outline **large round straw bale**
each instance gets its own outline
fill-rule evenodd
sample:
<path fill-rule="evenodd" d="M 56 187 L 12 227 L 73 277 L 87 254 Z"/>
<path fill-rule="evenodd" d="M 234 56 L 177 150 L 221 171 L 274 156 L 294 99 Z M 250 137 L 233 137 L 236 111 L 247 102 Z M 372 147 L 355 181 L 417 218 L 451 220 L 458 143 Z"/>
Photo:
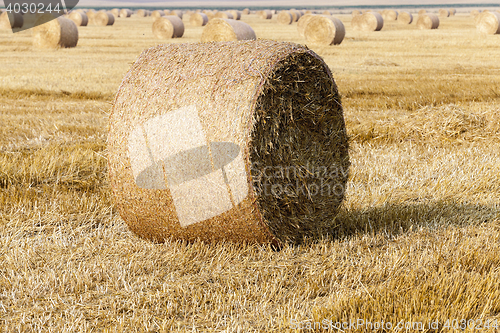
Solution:
<path fill-rule="evenodd" d="M 232 17 L 236 20 L 240 20 L 241 18 L 241 12 L 237 10 L 229 10 L 229 12 L 234 16 Z"/>
<path fill-rule="evenodd" d="M 99 11 L 94 17 L 93 19 L 93 23 L 94 25 L 103 26 L 109 26 L 113 25 L 115 21 L 115 17 L 112 13 L 103 11 Z"/>
<path fill-rule="evenodd" d="M 331 16 L 321 15 L 313 15 L 309 20 L 306 26 L 305 25 L 304 35 L 307 41 L 315 44 L 328 45 L 336 45 L 340 44 L 343 40 L 345 36 L 345 28 L 342 22 L 337 18 Z"/>
<path fill-rule="evenodd" d="M 116 17 L 119 17 L 120 11 L 121 10 L 117 8 L 113 8 L 110 12 Z"/>
<path fill-rule="evenodd" d="M 418 29 L 437 29 L 439 26 L 440 21 L 438 16 L 436 14 L 430 13 L 426 13 L 428 14 L 419 15 L 419 16 L 416 23 Z"/>
<path fill-rule="evenodd" d="M 15 13 L 14 11 L 10 12 L 4 11 L 0 16 L 0 29 L 3 30 L 8 30 L 16 28 L 20 28 L 24 25 L 24 20 L 23 15 L 19 13 Z"/>
<path fill-rule="evenodd" d="M 312 14 L 305 14 L 298 20 L 297 25 L 297 29 L 300 36 L 304 37 L 304 31 L 309 21 L 314 15 Z"/>
<path fill-rule="evenodd" d="M 43 14 L 35 21 L 35 25 L 32 31 L 33 37 L 33 45 L 37 48 L 49 48 L 51 49 L 76 47 L 78 42 L 79 35 L 78 34 L 78 29 L 76 25 L 72 20 L 60 16 L 55 19 L 51 14 Z"/>
<path fill-rule="evenodd" d="M 234 16 L 228 11 L 220 11 L 215 14 L 215 18 L 232 19 L 234 19 Z"/>
<path fill-rule="evenodd" d="M 384 10 L 382 13 L 382 17 L 384 20 L 385 21 L 393 21 L 397 20 L 398 16 L 398 12 L 394 10 Z"/>
<path fill-rule="evenodd" d="M 165 15 L 164 11 L 160 10 L 157 10 L 153 11 L 151 15 L 154 19 L 165 16 Z"/>
<path fill-rule="evenodd" d="M 330 70 L 323 60 L 308 48 L 296 44 L 266 40 L 237 42 L 164 44 L 146 50 L 132 66 L 121 84 L 110 112 L 108 142 L 108 170 L 115 206 L 131 230 L 142 237 L 160 242 L 170 239 L 266 243 L 278 240 L 282 243 L 300 243 L 305 238 L 318 239 L 334 226 L 334 219 L 343 200 L 349 165 L 348 143 L 340 97 Z"/>
<path fill-rule="evenodd" d="M 294 9 L 290 9 L 289 11 L 291 14 L 293 18 L 293 22 L 297 22 L 299 20 L 302 15 L 302 13 L 301 12 Z"/>
<path fill-rule="evenodd" d="M 88 17 L 85 13 L 78 11 L 73 11 L 69 14 L 68 18 L 74 22 L 77 26 L 87 26 L 88 24 Z"/>
<path fill-rule="evenodd" d="M 201 42 L 220 41 L 256 40 L 255 33 L 251 26 L 244 22 L 235 20 L 227 19 L 215 18 L 212 20 L 210 20 L 204 29 L 201 38 Z"/>
<path fill-rule="evenodd" d="M 449 17 L 450 15 L 449 11 L 445 9 L 440 9 L 439 12 L 439 17 Z"/>
<path fill-rule="evenodd" d="M 477 17 L 479 17 L 478 21 L 476 25 L 477 31 L 487 34 L 500 34 L 500 13 L 498 12 L 483 12 Z"/>
<path fill-rule="evenodd" d="M 397 20 L 402 23 L 407 24 L 411 24 L 413 21 L 413 16 L 411 13 L 403 11 L 399 12 Z"/>
<path fill-rule="evenodd" d="M 205 26 L 208 22 L 208 18 L 206 14 L 202 13 L 195 13 L 190 16 L 190 24 L 193 26 Z"/>
<path fill-rule="evenodd" d="M 273 15 L 272 11 L 270 10 L 262 10 L 258 12 L 258 14 L 259 18 L 264 19 L 272 19 Z"/>
<path fill-rule="evenodd" d="M 124 18 L 132 17 L 130 16 L 134 13 L 129 9 L 121 9 L 120 12 L 119 17 Z"/>
<path fill-rule="evenodd" d="M 286 25 L 289 25 L 293 23 L 293 16 L 289 11 L 283 10 L 282 12 L 281 10 L 277 16 L 277 19 L 278 23 Z"/>
<path fill-rule="evenodd" d="M 353 17 L 351 22 L 353 29 L 363 31 L 380 31 L 383 27 L 384 21 L 380 13 L 374 12 L 366 12 L 361 15 Z"/>
<path fill-rule="evenodd" d="M 162 39 L 179 38 L 183 36 L 184 32 L 184 25 L 182 21 L 178 16 L 174 15 L 166 15 L 168 16 L 161 17 L 155 20 L 152 26 L 153 33 L 157 38 Z"/>

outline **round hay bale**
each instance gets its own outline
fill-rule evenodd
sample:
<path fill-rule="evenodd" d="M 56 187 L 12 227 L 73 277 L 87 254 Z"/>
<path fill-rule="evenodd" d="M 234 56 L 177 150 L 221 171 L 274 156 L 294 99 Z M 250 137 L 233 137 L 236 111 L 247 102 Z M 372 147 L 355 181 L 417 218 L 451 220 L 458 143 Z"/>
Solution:
<path fill-rule="evenodd" d="M 353 10 L 352 13 L 352 17 L 354 17 L 358 16 L 362 14 L 359 10 Z"/>
<path fill-rule="evenodd" d="M 171 14 L 171 11 L 167 9 L 164 9 L 163 11 L 165 15 L 166 16 Z"/>
<path fill-rule="evenodd" d="M 241 18 L 241 12 L 237 10 L 230 10 L 229 12 L 232 14 L 234 19 L 236 20 L 240 20 Z"/>
<path fill-rule="evenodd" d="M 402 11 L 403 12 L 399 12 L 397 21 L 406 24 L 411 24 L 413 21 L 413 16 L 411 13 Z"/>
<path fill-rule="evenodd" d="M 165 16 L 165 15 L 164 11 L 160 10 L 156 10 L 154 11 L 153 11 L 151 15 L 154 19 L 159 18 Z"/>
<path fill-rule="evenodd" d="M 254 31 L 251 26 L 244 22 L 235 20 L 227 19 L 215 18 L 212 20 L 210 20 L 204 29 L 201 38 L 201 42 L 222 41 L 256 40 L 256 36 Z"/>
<path fill-rule="evenodd" d="M 455 16 L 456 14 L 456 9 L 452 8 L 450 9 L 449 10 L 450 16 Z"/>
<path fill-rule="evenodd" d="M 385 21 L 393 21 L 397 20 L 398 16 L 398 12 L 394 10 L 384 10 L 382 16 L 382 17 L 384 20 Z"/>
<path fill-rule="evenodd" d="M 212 11 L 206 11 L 202 12 L 206 15 L 207 15 L 207 17 L 209 21 L 215 18 L 215 13 Z"/>
<path fill-rule="evenodd" d="M 283 10 L 285 11 L 279 11 L 281 12 L 277 15 L 277 19 L 278 23 L 286 25 L 289 25 L 293 23 L 293 16 L 291 12 Z"/>
<path fill-rule="evenodd" d="M 133 12 L 129 9 L 121 9 L 120 12 L 119 17 L 122 18 L 127 18 L 132 16 Z"/>
<path fill-rule="evenodd" d="M 476 29 L 481 33 L 490 34 L 500 34 L 500 13 L 498 12 L 484 12 L 479 15 L 479 19 L 476 25 Z"/>
<path fill-rule="evenodd" d="M 85 13 L 77 11 L 73 11 L 69 14 L 68 18 L 73 21 L 76 25 L 77 26 L 87 26 L 88 24 L 88 17 Z"/>
<path fill-rule="evenodd" d="M 139 17 L 144 17 L 148 16 L 147 10 L 143 9 L 139 9 L 138 11 L 137 9 L 136 15 Z"/>
<path fill-rule="evenodd" d="M 190 24 L 193 26 L 205 26 L 208 22 L 208 18 L 206 14 L 202 13 L 195 13 L 190 16 Z"/>
<path fill-rule="evenodd" d="M 164 44 L 146 50 L 132 66 L 121 84 L 110 112 L 108 140 L 108 170 L 113 199 L 118 212 L 133 232 L 144 238 L 159 242 L 170 239 L 262 243 L 301 243 L 305 238 L 318 239 L 333 227 L 334 219 L 343 200 L 349 165 L 348 142 L 340 96 L 330 70 L 325 62 L 310 49 L 296 44 L 266 40 L 238 42 Z"/>
<path fill-rule="evenodd" d="M 444 9 L 440 9 L 439 12 L 439 17 L 448 17 L 450 16 L 450 12 L 448 10 Z"/>
<path fill-rule="evenodd" d="M 24 23 L 24 19 L 22 14 L 13 12 L 13 11 L 9 13 L 10 12 L 4 11 L 0 16 L 0 29 L 3 30 L 8 30 L 22 27 Z"/>
<path fill-rule="evenodd" d="M 351 22 L 353 29 L 363 31 L 380 31 L 383 27 L 384 21 L 382 17 L 379 13 L 375 12 L 366 12 L 361 15 L 354 17 Z"/>
<path fill-rule="evenodd" d="M 180 10 L 172 10 L 170 14 L 171 15 L 175 15 L 179 17 L 181 19 L 183 19 L 183 12 Z"/>
<path fill-rule="evenodd" d="M 419 16 L 416 23 L 418 29 L 437 29 L 439 26 L 440 21 L 438 16 L 436 14 L 430 13 L 426 13 L 428 14 L 419 15 Z"/>
<path fill-rule="evenodd" d="M 50 13 L 42 15 L 35 21 L 35 25 L 32 31 L 34 47 L 47 49 L 67 48 L 76 47 L 78 42 L 79 35 L 78 34 L 78 29 L 75 23 L 71 20 L 62 16 L 55 19 Z"/>
<path fill-rule="evenodd" d="M 326 45 L 336 45 L 340 44 L 343 40 L 345 36 L 345 28 L 342 22 L 337 18 L 331 16 L 321 15 L 313 15 L 309 20 L 306 26 L 305 25 L 304 35 L 307 41 L 315 44 Z"/>
<path fill-rule="evenodd" d="M 481 11 L 479 10 L 474 10 L 476 9 L 472 10 L 471 9 L 470 15 L 473 17 L 475 17 L 480 14 Z"/>
<path fill-rule="evenodd" d="M 117 8 L 113 8 L 110 12 L 116 17 L 119 17 L 120 11 L 121 10 Z"/>
<path fill-rule="evenodd" d="M 167 16 L 156 19 L 153 24 L 152 27 L 153 34 L 160 39 L 164 39 L 179 38 L 183 36 L 184 32 L 184 25 L 182 21 L 178 16 L 174 15 L 167 15 Z"/>
<path fill-rule="evenodd" d="M 322 15 L 330 16 L 333 14 L 328 10 L 324 10 L 322 13 Z"/>
<path fill-rule="evenodd" d="M 115 18 L 113 14 L 109 12 L 100 11 L 94 16 L 93 20 L 93 24 L 99 26 L 110 26 L 114 24 L 115 20 Z"/>
<path fill-rule="evenodd" d="M 304 37 L 304 31 L 309 21 L 314 15 L 312 14 L 306 14 L 300 18 L 297 23 L 297 29 L 300 36 Z"/>
<path fill-rule="evenodd" d="M 258 14 L 259 18 L 264 19 L 272 19 L 273 15 L 272 11 L 270 10 L 261 10 L 263 11 L 259 11 Z"/>
<path fill-rule="evenodd" d="M 301 12 L 294 9 L 290 9 L 289 11 L 291 14 L 293 18 L 293 22 L 297 22 L 300 18 L 302 16 Z"/>
<path fill-rule="evenodd" d="M 228 11 L 220 11 L 215 14 L 215 18 L 230 19 L 234 19 L 234 16 Z"/>
<path fill-rule="evenodd" d="M 249 15 L 250 13 L 250 9 L 248 8 L 246 8 L 242 10 L 242 14 L 245 15 Z"/>

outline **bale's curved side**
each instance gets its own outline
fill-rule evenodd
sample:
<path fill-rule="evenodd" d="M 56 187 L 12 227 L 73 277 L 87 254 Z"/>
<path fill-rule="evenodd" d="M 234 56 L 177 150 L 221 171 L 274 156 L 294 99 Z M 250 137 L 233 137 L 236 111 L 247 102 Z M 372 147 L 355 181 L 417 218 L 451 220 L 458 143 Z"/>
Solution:
<path fill-rule="evenodd" d="M 348 141 L 339 93 L 328 66 L 313 51 L 296 44 L 264 40 L 236 42 L 165 44 L 146 50 L 132 66 L 121 84 L 110 112 L 108 142 L 108 166 L 110 183 L 117 210 L 132 231 L 142 237 L 160 242 L 170 239 L 267 243 L 277 239 L 284 243 L 300 243 L 306 237 L 318 239 L 331 229 L 343 197 L 349 169 Z"/>
<path fill-rule="evenodd" d="M 419 16 L 416 23 L 418 29 L 437 29 L 439 26 L 440 21 L 438 16 L 432 13 L 428 13 L 423 15 L 419 15 Z"/>
<path fill-rule="evenodd" d="M 110 26 L 114 24 L 115 20 L 115 18 L 113 14 L 109 12 L 100 11 L 94 16 L 93 20 L 93 24 L 95 25 L 102 26 Z"/>
<path fill-rule="evenodd" d="M 309 21 L 314 15 L 312 14 L 305 14 L 298 20 L 297 25 L 297 29 L 300 36 L 304 37 L 304 31 Z"/>
<path fill-rule="evenodd" d="M 241 12 L 237 10 L 229 10 L 229 11 L 232 15 L 234 20 L 240 20 L 241 18 Z"/>
<path fill-rule="evenodd" d="M 422 9 L 418 11 L 418 15 L 422 15 L 427 13 L 428 12 L 424 9 Z"/>
<path fill-rule="evenodd" d="M 129 9 L 121 9 L 120 12 L 119 17 L 122 18 L 127 18 L 132 16 L 133 12 Z"/>
<path fill-rule="evenodd" d="M 183 23 L 181 19 L 176 15 L 167 15 L 159 18 L 154 21 L 152 27 L 152 31 L 155 36 L 160 39 L 164 39 L 179 38 L 183 36 L 185 28 Z"/>
<path fill-rule="evenodd" d="M 155 19 L 158 18 L 165 16 L 165 12 L 161 10 L 156 10 L 151 13 L 151 17 Z"/>
<path fill-rule="evenodd" d="M 337 18 L 331 16 L 321 15 L 314 15 L 309 21 L 306 26 L 304 31 L 304 35 L 307 41 L 312 43 L 324 45 L 336 45 L 340 44 L 343 40 L 345 36 L 345 28 L 342 22 Z"/>
<path fill-rule="evenodd" d="M 6 11 L 0 14 L 0 29 L 4 30 L 8 30 L 22 27 L 24 23 L 24 18 L 22 17 L 24 16 L 19 13 L 12 12 L 10 13 Z"/>
<path fill-rule="evenodd" d="M 261 10 L 263 11 L 259 11 L 258 14 L 259 18 L 264 19 L 272 19 L 273 15 L 272 11 L 270 10 Z"/>
<path fill-rule="evenodd" d="M 456 9 L 452 8 L 450 9 L 449 10 L 450 16 L 455 16 L 456 14 Z"/>
<path fill-rule="evenodd" d="M 351 14 L 352 14 L 352 17 L 354 17 L 358 16 L 362 14 L 361 11 L 357 10 L 353 10 Z"/>
<path fill-rule="evenodd" d="M 450 12 L 448 10 L 444 9 L 440 9 L 439 12 L 439 17 L 448 17 L 450 16 Z"/>
<path fill-rule="evenodd" d="M 245 15 L 249 15 L 250 13 L 250 9 L 248 8 L 246 8 L 242 10 L 242 14 Z"/>
<path fill-rule="evenodd" d="M 476 26 L 476 28 L 479 32 L 487 34 L 500 34 L 500 13 L 498 12 L 484 12 L 479 15 L 478 23 L 477 21 Z"/>
<path fill-rule="evenodd" d="M 300 18 L 302 15 L 303 14 L 299 11 L 292 9 L 289 10 L 289 11 L 292 16 L 293 20 L 293 22 L 297 22 Z"/>
<path fill-rule="evenodd" d="M 39 48 L 53 49 L 60 48 L 69 48 L 77 46 L 79 36 L 78 33 L 78 29 L 75 23 L 69 19 L 61 16 L 54 19 L 51 14 L 45 14 L 36 19 L 35 26 L 33 29 L 33 43 L 34 47 Z"/>
<path fill-rule="evenodd" d="M 201 38 L 201 42 L 222 41 L 256 40 L 256 36 L 254 31 L 251 26 L 244 22 L 230 19 L 215 18 L 212 20 L 210 20 L 204 29 Z"/>
<path fill-rule="evenodd" d="M 220 11 L 215 14 L 215 18 L 230 19 L 234 19 L 233 15 L 230 12 L 226 11 Z"/>
<path fill-rule="evenodd" d="M 208 22 L 209 20 L 207 15 L 203 13 L 195 13 L 190 16 L 190 24 L 193 26 L 205 26 Z"/>
<path fill-rule="evenodd" d="M 470 15 L 475 18 L 476 16 L 480 14 L 481 11 L 479 10 L 474 10 L 476 9 L 472 10 L 471 9 Z"/>
<path fill-rule="evenodd" d="M 118 17 L 120 13 L 120 9 L 116 8 L 113 8 L 113 9 L 109 11 L 116 17 Z"/>
<path fill-rule="evenodd" d="M 68 18 L 74 22 L 77 26 L 87 26 L 88 24 L 88 17 L 85 13 L 77 11 L 73 11 L 69 14 Z"/>
<path fill-rule="evenodd" d="M 380 13 L 374 12 L 366 12 L 361 15 L 354 17 L 351 23 L 355 30 L 368 31 L 380 31 L 383 27 L 384 21 Z"/>
<path fill-rule="evenodd" d="M 382 17 L 384 20 L 385 21 L 393 21 L 397 20 L 398 16 L 398 12 L 394 10 L 384 10 L 382 13 Z"/>
<path fill-rule="evenodd" d="M 402 11 L 398 15 L 398 22 L 400 22 L 404 24 L 411 24 L 413 21 L 413 16 L 411 13 Z"/>
<path fill-rule="evenodd" d="M 279 11 L 281 12 L 277 15 L 277 19 L 278 23 L 286 25 L 289 25 L 293 23 L 294 21 L 292 13 L 291 13 L 288 11 Z"/>

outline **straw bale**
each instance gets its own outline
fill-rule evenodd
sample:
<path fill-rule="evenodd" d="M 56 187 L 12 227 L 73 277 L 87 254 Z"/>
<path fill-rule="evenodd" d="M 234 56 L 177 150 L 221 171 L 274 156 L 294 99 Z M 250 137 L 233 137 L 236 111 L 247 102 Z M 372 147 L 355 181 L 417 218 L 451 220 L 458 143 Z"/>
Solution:
<path fill-rule="evenodd" d="M 8 30 L 22 27 L 24 23 L 24 20 L 23 15 L 19 14 L 21 13 L 10 12 L 10 13 L 6 11 L 0 14 L 0 30 Z"/>
<path fill-rule="evenodd" d="M 146 50 L 132 66 L 121 84 L 110 112 L 108 142 L 108 166 L 110 183 L 117 210 L 130 229 L 139 236 L 159 242 L 170 239 L 264 243 L 275 242 L 300 244 L 305 237 L 317 239 L 333 228 L 334 219 L 343 200 L 349 165 L 348 142 L 340 97 L 330 70 L 323 60 L 311 50 L 301 45 L 267 40 L 235 42 L 164 44 Z"/>
<path fill-rule="evenodd" d="M 203 12 L 207 17 L 209 21 L 213 19 L 214 17 L 215 19 L 215 13 L 212 11 L 203 11 Z"/>
<path fill-rule="evenodd" d="M 233 19 L 238 20 L 242 19 L 241 18 L 241 12 L 237 10 L 229 10 L 229 12 L 233 15 Z"/>
<path fill-rule="evenodd" d="M 353 10 L 352 13 L 352 17 L 354 17 L 358 16 L 362 14 L 359 10 Z"/>
<path fill-rule="evenodd" d="M 379 13 L 375 12 L 366 12 L 361 15 L 353 17 L 351 24 L 354 30 L 367 31 L 379 31 L 383 28 L 384 22 L 383 18 Z"/>
<path fill-rule="evenodd" d="M 183 11 L 179 10 L 172 10 L 170 13 L 170 15 L 175 15 L 179 17 L 181 19 L 183 19 L 183 13 L 184 15 Z"/>
<path fill-rule="evenodd" d="M 444 9 L 440 9 L 439 12 L 439 17 L 448 17 L 450 16 L 450 12 L 448 10 Z"/>
<path fill-rule="evenodd" d="M 121 9 L 120 12 L 119 17 L 122 18 L 127 18 L 132 16 L 133 12 L 129 9 Z"/>
<path fill-rule="evenodd" d="M 309 21 L 314 15 L 312 14 L 306 14 L 302 16 L 297 23 L 297 29 L 300 36 L 304 37 L 304 31 Z"/>
<path fill-rule="evenodd" d="M 342 22 L 337 18 L 331 16 L 321 15 L 313 15 L 309 20 L 306 26 L 305 25 L 304 35 L 307 41 L 315 44 L 326 45 L 336 45 L 340 44 L 343 40 L 345 36 L 345 28 Z"/>
<path fill-rule="evenodd" d="M 382 13 L 382 17 L 384 21 L 393 21 L 397 20 L 398 16 L 398 12 L 394 10 L 384 10 Z"/>
<path fill-rule="evenodd" d="M 480 14 L 481 10 L 479 10 L 473 9 L 475 10 L 471 10 L 470 15 L 473 17 L 475 17 Z"/>
<path fill-rule="evenodd" d="M 94 25 L 101 26 L 110 26 L 114 24 L 115 22 L 115 18 L 113 14 L 109 12 L 101 11 L 100 11 L 94 16 L 93 21 L 92 21 Z"/>
<path fill-rule="evenodd" d="M 249 15 L 250 13 L 250 9 L 248 8 L 246 8 L 242 10 L 242 14 L 245 15 Z"/>
<path fill-rule="evenodd" d="M 293 18 L 293 22 L 297 22 L 299 20 L 302 15 L 302 13 L 301 12 L 294 9 L 290 9 L 289 11 L 291 14 Z"/>
<path fill-rule="evenodd" d="M 76 25 L 72 20 L 60 16 L 55 19 L 51 14 L 43 14 L 36 20 L 35 25 L 32 31 L 34 47 L 48 49 L 67 48 L 76 47 L 78 42 L 79 35 L 78 34 L 78 29 Z"/>
<path fill-rule="evenodd" d="M 322 15 L 330 16 L 333 14 L 328 10 L 324 10 L 322 13 Z"/>
<path fill-rule="evenodd" d="M 228 11 L 220 11 L 215 14 L 215 18 L 232 19 L 234 19 L 234 17 L 232 13 Z"/>
<path fill-rule="evenodd" d="M 477 16 L 479 18 L 476 24 L 476 28 L 480 33 L 491 34 L 500 34 L 500 12 L 484 12 Z"/>
<path fill-rule="evenodd" d="M 262 10 L 258 12 L 258 14 L 259 18 L 264 19 L 272 19 L 273 15 L 273 12 L 270 10 Z"/>
<path fill-rule="evenodd" d="M 78 11 L 73 11 L 69 14 L 68 18 L 73 21 L 76 25 L 77 26 L 87 26 L 89 21 L 88 17 L 85 13 Z"/>
<path fill-rule="evenodd" d="M 165 14 L 163 10 L 156 10 L 152 12 L 151 17 L 155 19 L 161 17 L 165 16 Z"/>
<path fill-rule="evenodd" d="M 418 15 L 422 15 L 427 13 L 428 12 L 424 9 L 422 9 L 418 11 Z"/>
<path fill-rule="evenodd" d="M 281 10 L 277 16 L 277 19 L 278 23 L 286 25 L 289 25 L 293 23 L 294 21 L 292 13 L 289 11 L 283 10 L 282 12 Z"/>
<path fill-rule="evenodd" d="M 426 13 L 428 14 L 419 15 L 419 16 L 416 23 L 418 29 L 437 29 L 439 26 L 440 21 L 438 16 L 436 14 L 430 13 Z"/>
<path fill-rule="evenodd" d="M 251 26 L 244 22 L 235 20 L 227 19 L 215 18 L 209 21 L 205 27 L 202 34 L 201 39 L 202 42 L 219 41 L 227 41 L 250 40 L 255 40 L 256 36 L 254 31 Z"/>
<path fill-rule="evenodd" d="M 456 9 L 452 8 L 450 9 L 449 10 L 450 16 L 455 16 L 456 14 Z"/>
<path fill-rule="evenodd" d="M 190 16 L 190 24 L 193 26 L 205 26 L 208 22 L 208 18 L 206 14 L 202 13 L 195 13 Z"/>
<path fill-rule="evenodd" d="M 403 11 L 402 11 L 398 13 L 398 18 L 397 20 L 402 23 L 407 24 L 411 24 L 413 21 L 413 16 L 411 13 Z"/>
<path fill-rule="evenodd" d="M 152 26 L 153 33 L 156 37 L 160 39 L 164 39 L 179 38 L 183 36 L 184 32 L 184 25 L 182 20 L 176 15 L 166 15 L 168 16 L 161 17 L 155 20 Z"/>
<path fill-rule="evenodd" d="M 150 11 L 143 9 L 139 9 L 138 11 L 137 9 L 136 15 L 139 17 L 146 17 L 148 16 L 148 12 Z"/>
<path fill-rule="evenodd" d="M 119 17 L 120 11 L 120 9 L 116 8 L 114 8 L 111 10 L 110 11 L 115 17 Z"/>

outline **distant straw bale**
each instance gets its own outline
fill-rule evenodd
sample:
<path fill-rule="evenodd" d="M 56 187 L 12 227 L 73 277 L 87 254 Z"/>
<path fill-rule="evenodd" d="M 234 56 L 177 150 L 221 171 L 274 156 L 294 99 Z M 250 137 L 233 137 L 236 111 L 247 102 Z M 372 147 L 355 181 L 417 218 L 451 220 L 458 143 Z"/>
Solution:
<path fill-rule="evenodd" d="M 484 12 L 478 15 L 479 18 L 476 25 L 477 30 L 481 33 L 488 34 L 500 34 L 500 12 Z"/>
<path fill-rule="evenodd" d="M 228 19 L 234 19 L 234 16 L 228 11 L 220 11 L 215 14 L 216 19 L 217 18 Z"/>
<path fill-rule="evenodd" d="M 137 9 L 136 15 L 139 17 L 145 17 L 149 16 L 148 13 L 150 11 L 143 9 L 139 9 L 138 11 Z"/>
<path fill-rule="evenodd" d="M 400 22 L 406 24 L 411 24 L 413 21 L 413 16 L 411 13 L 403 11 L 400 11 L 398 15 L 398 22 Z"/>
<path fill-rule="evenodd" d="M 452 8 L 450 9 L 449 10 L 450 16 L 455 16 L 456 14 L 456 9 Z"/>
<path fill-rule="evenodd" d="M 99 26 L 109 26 L 113 25 L 115 21 L 115 17 L 112 13 L 103 11 L 99 11 L 94 17 L 93 20 L 93 24 Z"/>
<path fill-rule="evenodd" d="M 422 9 L 418 11 L 418 14 L 421 15 L 425 14 L 428 12 L 424 9 Z"/>
<path fill-rule="evenodd" d="M 443 18 L 448 17 L 450 16 L 450 12 L 446 9 L 440 9 L 439 12 L 439 17 Z"/>
<path fill-rule="evenodd" d="M 74 22 L 77 26 L 87 26 L 89 21 L 88 17 L 85 13 L 78 11 L 73 11 L 69 14 L 68 18 Z"/>
<path fill-rule="evenodd" d="M 193 26 L 204 26 L 209 22 L 208 17 L 206 14 L 198 12 L 199 13 L 195 13 L 190 16 L 190 24 Z"/>
<path fill-rule="evenodd" d="M 35 25 L 32 31 L 33 41 L 33 46 L 37 48 L 49 49 L 66 48 L 76 47 L 79 38 L 77 25 L 71 20 L 60 16 L 55 19 L 51 14 L 43 14 L 36 20 Z"/>
<path fill-rule="evenodd" d="M 116 8 L 114 8 L 111 10 L 110 11 L 115 17 L 119 17 L 120 11 L 120 9 Z"/>
<path fill-rule="evenodd" d="M 10 13 L 6 11 L 0 15 L 0 30 L 8 30 L 16 28 L 20 28 L 24 25 L 24 20 L 23 15 L 19 14 L 21 13 L 10 12 Z"/>
<path fill-rule="evenodd" d="M 297 29 L 300 36 L 304 37 L 304 31 L 309 21 L 314 15 L 312 14 L 305 14 L 305 15 L 301 17 L 297 23 Z"/>
<path fill-rule="evenodd" d="M 170 13 L 170 15 L 175 15 L 179 17 L 181 19 L 183 19 L 183 15 L 184 13 L 180 10 L 172 10 Z"/>
<path fill-rule="evenodd" d="M 473 17 L 475 17 L 480 14 L 481 11 L 479 10 L 473 9 L 475 10 L 471 10 L 470 15 Z"/>
<path fill-rule="evenodd" d="M 354 30 L 367 31 L 380 31 L 383 27 L 384 21 L 380 13 L 374 12 L 367 12 L 355 17 L 354 16 L 351 22 L 352 27 Z"/>
<path fill-rule="evenodd" d="M 286 10 L 283 10 L 282 12 L 281 10 L 277 16 L 277 19 L 278 23 L 286 25 L 289 25 L 293 23 L 293 16 L 291 12 Z"/>
<path fill-rule="evenodd" d="M 394 10 L 384 10 L 382 13 L 382 17 L 384 20 L 385 21 L 393 21 L 397 20 L 398 16 L 398 12 Z"/>
<path fill-rule="evenodd" d="M 165 12 L 162 10 L 155 10 L 151 13 L 151 17 L 155 19 L 158 18 L 165 16 Z"/>
<path fill-rule="evenodd" d="M 362 14 L 361 11 L 357 10 L 353 10 L 352 13 L 352 17 L 354 17 L 358 16 Z"/>
<path fill-rule="evenodd" d="M 256 39 L 255 33 L 251 26 L 244 22 L 230 19 L 215 18 L 212 20 L 210 20 L 204 29 L 201 38 L 201 42 L 220 41 L 254 40 Z"/>
<path fill-rule="evenodd" d="M 153 22 L 152 29 L 153 33 L 156 37 L 160 39 L 164 39 L 179 38 L 183 36 L 185 28 L 183 23 L 181 19 L 176 15 L 166 15 L 168 16 L 161 17 L 157 19 Z"/>
<path fill-rule="evenodd" d="M 120 12 L 119 17 L 122 18 L 127 18 L 132 16 L 133 12 L 129 9 L 121 9 Z"/>
<path fill-rule="evenodd" d="M 340 44 L 343 40 L 345 36 L 345 28 L 342 22 L 337 18 L 331 16 L 321 15 L 313 15 L 309 20 L 306 26 L 305 25 L 304 35 L 307 41 L 311 43 L 323 45 L 336 45 Z"/>
<path fill-rule="evenodd" d="M 237 10 L 229 10 L 229 12 L 233 15 L 233 19 L 238 20 L 242 19 L 241 18 L 241 12 Z"/>
<path fill-rule="evenodd" d="M 297 22 L 299 20 L 302 15 L 302 13 L 301 12 L 294 9 L 290 9 L 289 12 L 291 13 L 293 20 L 293 22 Z"/>
<path fill-rule="evenodd" d="M 273 12 L 270 10 L 262 10 L 258 12 L 258 14 L 259 18 L 264 19 L 272 19 L 273 15 Z"/>
<path fill-rule="evenodd" d="M 418 29 L 437 29 L 439 26 L 440 22 L 439 18 L 436 14 L 430 13 L 428 13 L 423 15 L 419 15 L 419 16 L 416 23 Z"/>
<path fill-rule="evenodd" d="M 242 14 L 245 15 L 249 15 L 250 13 L 250 9 L 248 8 L 246 8 L 242 10 Z"/>

